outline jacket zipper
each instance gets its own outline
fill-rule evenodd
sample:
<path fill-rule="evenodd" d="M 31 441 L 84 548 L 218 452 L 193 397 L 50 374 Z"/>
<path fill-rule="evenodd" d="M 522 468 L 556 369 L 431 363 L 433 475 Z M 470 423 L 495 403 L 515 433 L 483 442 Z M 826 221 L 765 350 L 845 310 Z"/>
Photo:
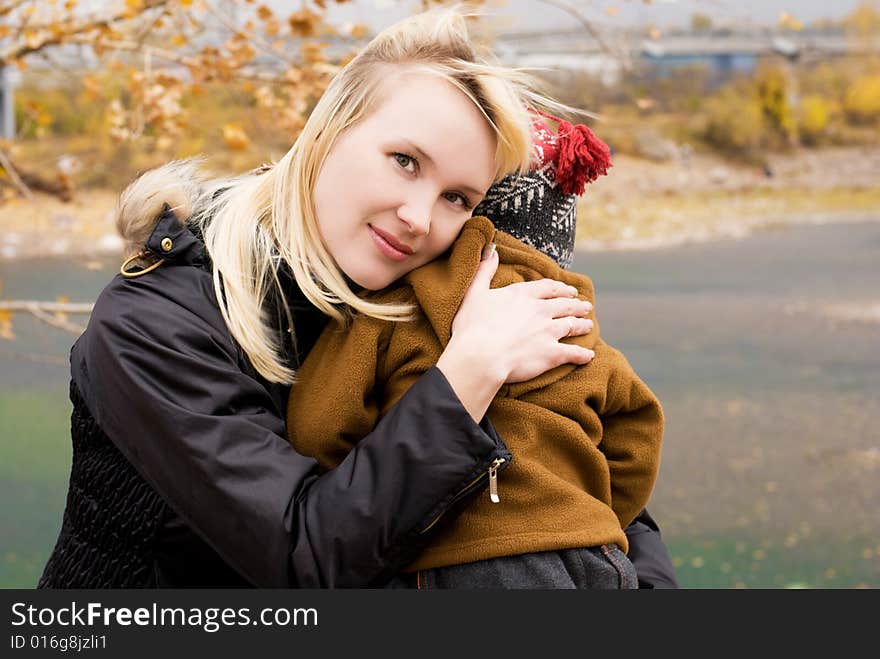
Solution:
<path fill-rule="evenodd" d="M 489 482 L 490 500 L 494 503 L 499 503 L 500 499 L 498 495 L 497 484 L 497 476 L 498 466 L 504 462 L 504 460 L 499 458 L 495 460 L 489 468 L 488 472 Z"/>
<path fill-rule="evenodd" d="M 445 509 L 438 514 L 430 523 L 419 531 L 420 535 L 428 532 L 443 516 L 448 509 L 455 503 L 471 491 L 485 478 L 489 477 L 490 494 L 490 498 L 493 503 L 498 503 L 500 500 L 497 493 L 497 472 L 499 467 L 506 462 L 506 458 L 496 458 L 490 465 L 487 471 L 482 472 L 475 478 L 462 488 L 452 499 Z"/>

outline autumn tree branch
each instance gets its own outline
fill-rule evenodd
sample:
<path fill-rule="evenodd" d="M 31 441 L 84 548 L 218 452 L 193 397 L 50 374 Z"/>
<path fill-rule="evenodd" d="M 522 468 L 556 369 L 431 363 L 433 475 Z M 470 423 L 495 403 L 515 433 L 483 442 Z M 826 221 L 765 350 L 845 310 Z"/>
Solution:
<path fill-rule="evenodd" d="M 30 301 L 0 301 L 0 314 L 7 315 L 17 312 L 27 312 L 42 322 L 62 330 L 78 335 L 84 331 L 85 327 L 67 320 L 67 314 L 90 314 L 94 305 L 90 303 L 77 303 Z"/>
<path fill-rule="evenodd" d="M 20 177 L 16 168 L 12 163 L 4 150 L 0 147 L 0 165 L 6 172 L 11 182 L 24 198 L 31 199 L 33 196 L 29 188 Z"/>
<path fill-rule="evenodd" d="M 0 54 L 0 63 L 8 63 L 40 51 L 47 47 L 59 45 L 68 41 L 73 37 L 95 31 L 132 18 L 131 10 L 126 10 L 103 17 L 99 15 L 86 20 L 75 23 L 47 32 L 45 36 L 36 36 Z M 144 0 L 138 13 L 143 13 L 153 9 L 167 5 L 172 0 Z"/>

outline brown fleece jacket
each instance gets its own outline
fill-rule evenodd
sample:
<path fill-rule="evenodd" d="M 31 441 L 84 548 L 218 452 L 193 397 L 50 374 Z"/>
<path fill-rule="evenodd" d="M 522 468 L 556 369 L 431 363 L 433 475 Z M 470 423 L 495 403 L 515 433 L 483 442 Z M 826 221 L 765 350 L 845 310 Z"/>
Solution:
<path fill-rule="evenodd" d="M 499 503 L 491 503 L 487 492 L 447 525 L 409 570 L 426 569 L 515 554 L 616 543 L 626 551 L 628 547 L 624 529 L 648 501 L 658 472 L 663 425 L 661 405 L 619 352 L 602 341 L 596 324 L 589 335 L 564 340 L 594 349 L 596 356 L 588 366 L 562 365 L 531 380 L 502 387 L 486 413 L 513 454 L 511 465 L 498 476 Z M 495 228 L 486 217 L 470 218 L 448 254 L 407 274 L 396 287 L 369 295 L 373 302 L 414 302 L 419 308 L 416 318 L 408 322 L 386 322 L 360 315 L 347 330 L 333 322 L 323 333 L 298 372 L 288 403 L 288 429 L 291 442 L 299 452 L 316 457 L 327 468 L 335 467 L 415 381 L 436 362 L 450 338 L 452 322 L 487 244 L 494 241 L 501 261 L 491 287 L 550 277 L 578 287 L 581 299 L 593 300 L 593 285 L 587 277 L 563 270 L 549 257 Z"/>

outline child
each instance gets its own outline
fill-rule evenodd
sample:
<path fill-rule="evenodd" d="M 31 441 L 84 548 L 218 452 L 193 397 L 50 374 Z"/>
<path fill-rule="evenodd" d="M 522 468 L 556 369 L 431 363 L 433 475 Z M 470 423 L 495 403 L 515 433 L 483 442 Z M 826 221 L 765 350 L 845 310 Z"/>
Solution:
<path fill-rule="evenodd" d="M 490 494 L 469 505 L 454 522 L 442 530 L 408 570 L 419 587 L 636 587 L 635 571 L 625 555 L 628 541 L 623 530 L 647 504 L 658 471 L 663 424 L 661 405 L 619 352 L 602 341 L 596 325 L 589 335 L 563 339 L 595 350 L 595 359 L 586 366 L 563 365 L 525 382 L 505 385 L 486 413 L 512 452 L 512 459 L 500 458 L 487 473 L 474 475 L 474 486 L 488 477 Z M 470 219 L 447 254 L 405 275 L 395 286 L 369 296 L 372 302 L 414 303 L 419 307 L 413 321 L 396 323 L 358 316 L 347 330 L 336 323 L 327 327 L 299 371 L 288 403 L 289 437 L 298 451 L 316 457 L 325 468 L 333 468 L 427 369 L 450 339 L 452 321 L 486 247 L 494 242 L 500 261 L 492 287 L 545 278 L 558 279 L 578 288 L 580 298 L 593 302 L 593 286 L 587 277 L 567 271 L 547 255 L 496 228 L 485 216 Z M 586 127 L 560 122 L 558 138 L 538 119 L 535 123 L 535 166 L 527 176 L 507 179 L 494 186 L 476 212 L 493 210 L 498 220 L 534 208 L 533 221 L 515 223 L 523 236 L 567 266 L 571 256 L 575 207 L 565 203 L 608 167 L 608 150 Z M 433 521 L 420 531 L 429 538 Z"/>

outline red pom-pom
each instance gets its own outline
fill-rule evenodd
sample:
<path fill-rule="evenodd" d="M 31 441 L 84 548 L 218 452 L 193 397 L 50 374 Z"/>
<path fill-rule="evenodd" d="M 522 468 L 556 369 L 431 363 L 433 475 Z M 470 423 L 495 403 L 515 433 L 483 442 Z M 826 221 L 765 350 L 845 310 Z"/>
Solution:
<path fill-rule="evenodd" d="M 558 156 L 556 164 L 556 181 L 564 194 L 583 195 L 586 183 L 596 180 L 598 176 L 607 174 L 607 170 L 611 165 L 611 156 L 609 147 L 602 141 L 584 124 L 573 125 L 566 121 L 559 119 L 557 148 Z"/>

